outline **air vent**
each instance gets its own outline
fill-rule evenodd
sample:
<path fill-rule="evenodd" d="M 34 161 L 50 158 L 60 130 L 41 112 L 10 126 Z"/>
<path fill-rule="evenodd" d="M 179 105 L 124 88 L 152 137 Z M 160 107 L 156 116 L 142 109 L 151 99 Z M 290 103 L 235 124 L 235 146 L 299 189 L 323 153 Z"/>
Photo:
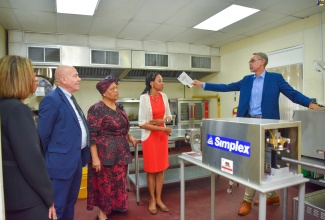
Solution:
<path fill-rule="evenodd" d="M 145 66 L 163 67 L 168 67 L 168 55 L 158 54 L 152 54 L 146 53 L 145 56 Z"/>
<path fill-rule="evenodd" d="M 211 69 L 211 58 L 209 57 L 203 57 L 191 56 L 191 68 L 198 68 Z"/>
<path fill-rule="evenodd" d="M 59 64 L 61 59 L 61 52 L 60 48 L 54 47 L 39 47 L 29 46 L 28 49 L 28 56 L 33 62 L 38 63 L 49 63 L 53 64 L 54 63 Z"/>
<path fill-rule="evenodd" d="M 95 50 L 91 50 L 91 64 L 102 64 L 119 65 L 119 52 L 115 51 L 96 50 Z"/>

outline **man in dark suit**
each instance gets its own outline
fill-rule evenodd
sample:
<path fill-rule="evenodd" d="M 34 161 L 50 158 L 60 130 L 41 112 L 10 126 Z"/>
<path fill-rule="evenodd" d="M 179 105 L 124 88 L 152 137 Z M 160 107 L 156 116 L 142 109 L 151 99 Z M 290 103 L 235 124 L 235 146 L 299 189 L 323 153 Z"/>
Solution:
<path fill-rule="evenodd" d="M 205 90 L 220 92 L 240 91 L 240 95 L 238 108 L 237 117 L 246 117 L 272 119 L 280 119 L 279 102 L 279 98 L 280 92 L 293 102 L 312 109 L 319 109 L 320 107 L 309 98 L 293 88 L 286 82 L 281 74 L 266 71 L 265 68 L 268 63 L 268 56 L 264 53 L 254 53 L 249 62 L 250 71 L 255 74 L 246 75 L 241 81 L 228 84 L 219 84 L 205 83 L 195 80 L 194 79 L 193 86 L 202 88 Z M 245 189 L 245 195 L 242 203 L 238 211 L 238 215 L 247 215 L 251 209 L 251 204 L 256 191 L 248 187 Z M 267 204 L 272 205 L 279 204 L 279 198 L 276 192 L 275 191 L 267 193 Z M 258 206 L 258 200 L 253 203 Z"/>
<path fill-rule="evenodd" d="M 57 213 L 58 219 L 67 220 L 74 220 L 74 206 L 77 200 L 81 182 L 82 172 L 82 166 L 85 166 L 90 155 L 89 146 L 89 132 L 87 123 L 84 115 L 78 104 L 76 103 L 72 94 L 80 89 L 79 84 L 81 80 L 78 75 L 78 73 L 74 67 L 61 65 L 55 70 L 55 80 L 58 87 L 53 91 L 44 97 L 40 104 L 39 109 L 38 129 L 45 153 L 46 163 L 47 169 L 53 185 L 55 198 L 54 202 Z"/>

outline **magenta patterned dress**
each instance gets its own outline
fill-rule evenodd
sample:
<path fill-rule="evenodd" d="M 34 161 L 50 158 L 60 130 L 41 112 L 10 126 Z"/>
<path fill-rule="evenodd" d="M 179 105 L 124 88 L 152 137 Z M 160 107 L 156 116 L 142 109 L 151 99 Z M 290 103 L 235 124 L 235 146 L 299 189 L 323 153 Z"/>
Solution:
<path fill-rule="evenodd" d="M 102 168 L 100 172 L 96 172 L 92 167 L 92 163 L 91 158 L 88 164 L 88 182 L 87 209 L 91 211 L 95 205 L 107 214 L 113 211 L 126 212 L 128 208 L 127 179 L 127 170 L 128 164 L 132 162 L 132 157 L 128 140 L 129 123 L 127 115 L 120 104 L 116 103 L 118 109 L 115 111 L 108 107 L 101 101 L 99 101 L 89 108 L 87 119 L 90 127 L 91 144 L 96 144 L 98 155 L 102 165 Z"/>

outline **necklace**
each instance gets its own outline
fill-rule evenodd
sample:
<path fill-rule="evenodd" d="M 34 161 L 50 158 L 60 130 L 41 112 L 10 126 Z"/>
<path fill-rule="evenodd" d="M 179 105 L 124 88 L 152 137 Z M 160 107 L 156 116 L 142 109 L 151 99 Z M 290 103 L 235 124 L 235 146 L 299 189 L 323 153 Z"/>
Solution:
<path fill-rule="evenodd" d="M 159 95 L 157 92 L 157 95 L 152 96 L 154 95 L 150 95 L 151 99 L 156 102 L 160 101 L 159 100 Z"/>

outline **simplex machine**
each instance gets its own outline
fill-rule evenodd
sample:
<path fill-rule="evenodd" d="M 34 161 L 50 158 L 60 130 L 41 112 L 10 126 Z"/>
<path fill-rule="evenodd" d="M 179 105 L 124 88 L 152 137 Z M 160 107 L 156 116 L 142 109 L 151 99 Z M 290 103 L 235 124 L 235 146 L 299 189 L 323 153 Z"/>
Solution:
<path fill-rule="evenodd" d="M 260 199 L 263 205 L 262 199 L 266 202 L 265 193 L 271 191 L 279 189 L 283 189 L 282 198 L 282 219 L 287 219 L 286 213 L 287 209 L 287 187 L 297 185 L 299 185 L 298 219 L 304 219 L 304 200 L 305 188 L 304 183 L 310 181 L 300 174 L 300 165 L 323 170 L 324 167 L 301 161 L 301 136 L 302 130 L 300 121 L 272 120 L 268 119 L 248 118 L 234 118 L 208 119 L 203 119 L 200 128 L 185 129 L 185 141 L 191 143 L 192 150 L 202 154 L 202 160 L 195 160 L 188 156 L 184 152 L 180 159 L 181 167 L 184 167 L 184 161 L 188 161 L 211 171 L 216 174 L 224 176 L 230 180 L 229 185 L 234 181 L 255 189 L 260 192 Z M 181 216 L 184 220 L 184 183 L 181 178 Z M 266 208 L 259 205 L 259 219 L 265 219 Z M 211 203 L 211 215 L 213 219 L 214 205 L 214 199 Z M 213 184 L 210 189 L 214 191 Z M 181 176 L 185 175 L 181 171 Z"/>
<path fill-rule="evenodd" d="M 287 219 L 287 187 L 294 185 L 299 184 L 299 198 L 304 201 L 304 182 L 308 182 L 299 171 L 298 166 L 295 162 L 300 160 L 301 142 L 301 121 L 291 121 L 235 117 L 237 118 L 209 119 L 203 119 L 201 125 L 200 129 L 187 129 L 185 135 L 185 139 L 191 143 L 193 151 L 201 151 L 202 155 L 202 162 L 197 161 L 190 159 L 186 156 L 180 156 L 181 168 L 184 168 L 184 159 L 198 165 L 202 164 L 209 165 L 205 167 L 214 173 L 224 176 L 230 180 L 229 183 L 231 187 L 233 181 L 246 185 L 260 192 L 259 199 L 262 204 L 266 203 L 265 192 L 272 191 L 278 189 L 284 189 L 282 197 L 282 219 Z M 184 219 L 184 192 L 183 172 L 181 172 L 181 219 Z M 298 220 L 303 219 L 304 212 L 303 201 L 298 204 Z M 259 219 L 265 219 L 266 209 L 266 205 L 259 205 Z M 211 202 L 211 216 L 213 220 L 214 204 L 214 198 Z M 213 179 L 213 173 L 211 176 L 211 192 L 214 192 Z M 287 162 L 286 160 L 294 162 Z"/>
<path fill-rule="evenodd" d="M 301 150 L 301 123 L 296 121 L 289 121 L 251 118 L 225 118 L 223 119 L 202 119 L 201 129 L 191 129 L 186 131 L 186 138 L 191 144 L 193 151 L 202 151 L 202 162 L 234 176 L 235 181 L 239 179 L 251 183 L 258 185 L 261 187 L 266 187 L 299 178 L 303 178 L 298 169 L 298 165 L 287 162 L 283 159 L 287 158 L 295 160 L 300 160 Z"/>

